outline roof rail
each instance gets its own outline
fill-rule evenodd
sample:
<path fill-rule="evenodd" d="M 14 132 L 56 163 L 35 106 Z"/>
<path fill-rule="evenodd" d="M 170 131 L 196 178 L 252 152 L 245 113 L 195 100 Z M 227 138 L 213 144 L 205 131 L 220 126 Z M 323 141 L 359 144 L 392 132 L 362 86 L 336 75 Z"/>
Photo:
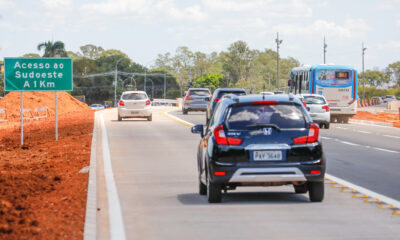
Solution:
<path fill-rule="evenodd" d="M 238 96 L 234 94 L 225 94 L 227 95 L 223 95 L 221 99 L 224 98 L 228 98 L 235 101 L 238 101 Z"/>

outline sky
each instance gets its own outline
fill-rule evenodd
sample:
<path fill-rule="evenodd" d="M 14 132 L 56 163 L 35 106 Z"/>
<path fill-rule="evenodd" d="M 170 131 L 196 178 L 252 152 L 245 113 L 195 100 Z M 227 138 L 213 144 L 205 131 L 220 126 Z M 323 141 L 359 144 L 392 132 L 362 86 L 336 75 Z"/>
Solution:
<path fill-rule="evenodd" d="M 323 63 L 323 38 L 326 37 L 327 49 L 327 63 L 355 66 L 360 71 L 362 66 L 361 49 L 362 41 L 365 45 L 365 69 L 384 68 L 389 64 L 400 60 L 400 0 L 354 0 L 350 1 L 296 0 L 163 0 L 0 0 L 0 58 L 21 56 L 26 53 L 38 53 L 37 44 L 50 40 L 65 42 L 66 50 L 77 52 L 82 45 L 93 44 L 108 49 L 117 49 L 123 51 L 135 62 L 150 67 L 159 53 L 174 52 L 178 46 L 186 46 L 193 51 L 201 51 L 207 53 L 225 51 L 231 43 L 240 40 L 247 42 L 251 49 L 276 49 L 276 32 L 283 41 L 280 47 L 280 56 L 285 57 L 291 56 L 297 59 L 303 64 L 316 64 Z"/>

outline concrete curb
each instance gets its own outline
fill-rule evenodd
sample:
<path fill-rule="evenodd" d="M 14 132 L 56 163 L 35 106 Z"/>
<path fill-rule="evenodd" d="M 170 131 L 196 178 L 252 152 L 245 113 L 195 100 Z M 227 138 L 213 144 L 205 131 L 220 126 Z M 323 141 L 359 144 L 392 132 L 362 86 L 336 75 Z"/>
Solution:
<path fill-rule="evenodd" d="M 360 123 L 374 125 L 384 126 L 393 127 L 393 124 L 392 123 L 382 122 L 373 121 L 361 120 L 353 119 L 349 119 L 349 123 Z"/>
<path fill-rule="evenodd" d="M 97 135 L 98 131 L 97 120 L 97 113 L 96 111 L 94 121 L 94 125 L 92 139 L 90 161 L 90 167 L 88 181 L 88 185 L 87 198 L 85 218 L 83 238 L 85 240 L 96 240 L 97 212 L 97 200 L 96 198 L 97 194 L 96 187 L 97 189 L 96 176 L 96 164 L 97 160 L 96 156 L 97 152 Z"/>

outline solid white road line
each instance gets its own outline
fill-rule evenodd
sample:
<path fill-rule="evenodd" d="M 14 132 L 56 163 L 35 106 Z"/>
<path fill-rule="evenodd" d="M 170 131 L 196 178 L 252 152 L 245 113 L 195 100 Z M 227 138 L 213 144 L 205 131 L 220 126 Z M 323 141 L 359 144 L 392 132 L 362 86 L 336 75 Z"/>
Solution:
<path fill-rule="evenodd" d="M 108 139 L 107 130 L 105 126 L 103 114 L 101 114 L 102 145 L 103 152 L 104 172 L 105 178 L 108 203 L 108 209 L 110 229 L 110 239 L 115 240 L 125 240 L 126 238 L 119 198 L 116 185 L 112 168 Z"/>
<path fill-rule="evenodd" d="M 400 136 L 386 135 L 382 135 L 384 136 L 392 138 L 400 139 Z"/>
<path fill-rule="evenodd" d="M 357 144 L 345 141 L 337 140 L 335 140 L 344 144 L 355 146 L 359 146 L 361 145 Z"/>
<path fill-rule="evenodd" d="M 398 208 L 400 208 L 400 202 L 396 200 L 380 194 L 372 191 L 368 189 L 362 187 L 351 183 L 327 173 L 326 172 L 325 177 L 339 184 L 344 185 L 350 188 L 355 190 L 360 193 L 365 194 L 371 197 L 376 198 L 386 203 L 394 206 Z M 173 116 L 173 118 L 178 120 L 179 121 L 183 121 L 191 125 L 195 125 L 181 119 L 177 117 Z M 325 138 L 329 139 L 330 138 L 320 136 L 322 137 L 320 138 Z M 173 115 L 167 114 L 171 117 Z"/>
<path fill-rule="evenodd" d="M 360 130 L 356 132 L 358 132 L 367 134 L 371 134 L 373 133 L 366 131 L 362 131 Z"/>
<path fill-rule="evenodd" d="M 325 177 L 339 184 L 344 185 L 362 194 L 365 194 L 369 196 L 369 197 L 376 198 L 388 204 L 395 206 L 396 208 L 400 208 L 400 202 L 396 200 L 380 194 L 372 191 L 368 189 L 362 187 L 351 183 L 342 179 L 338 178 L 327 173 L 326 172 Z"/>
<path fill-rule="evenodd" d="M 387 152 L 394 153 L 400 153 L 400 152 L 392 150 L 385 149 L 376 147 L 373 147 L 373 149 L 374 149 Z"/>

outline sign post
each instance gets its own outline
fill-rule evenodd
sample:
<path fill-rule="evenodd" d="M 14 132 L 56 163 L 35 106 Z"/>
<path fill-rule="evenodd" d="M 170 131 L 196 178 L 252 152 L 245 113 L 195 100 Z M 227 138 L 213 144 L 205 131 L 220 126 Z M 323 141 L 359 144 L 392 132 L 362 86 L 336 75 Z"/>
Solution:
<path fill-rule="evenodd" d="M 21 145 L 23 145 L 23 91 L 55 91 L 55 137 L 58 141 L 58 121 L 57 98 L 57 91 L 73 91 L 73 67 L 71 58 L 4 58 L 4 70 L 5 68 L 4 79 L 5 91 L 21 91 L 21 107 L 20 111 L 21 119 Z"/>

